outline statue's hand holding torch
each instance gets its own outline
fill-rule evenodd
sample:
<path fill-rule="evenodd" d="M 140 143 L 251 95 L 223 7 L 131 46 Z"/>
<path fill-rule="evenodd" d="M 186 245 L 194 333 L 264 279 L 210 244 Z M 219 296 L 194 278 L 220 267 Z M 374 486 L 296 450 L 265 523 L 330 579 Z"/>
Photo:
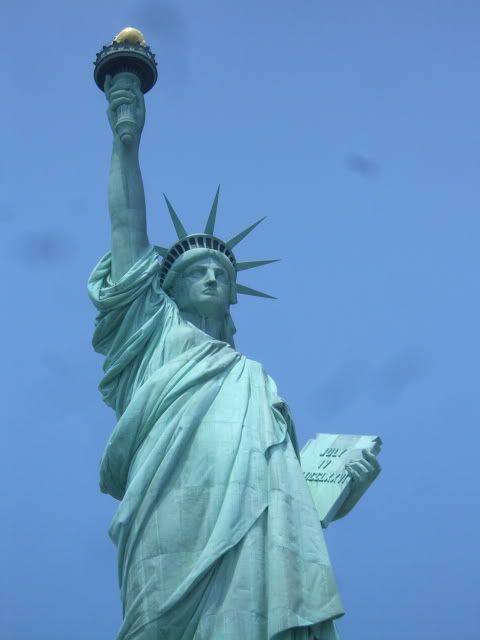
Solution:
<path fill-rule="evenodd" d="M 108 74 L 105 79 L 104 91 L 109 104 L 107 111 L 108 119 L 114 134 L 124 144 L 129 145 L 133 143 L 138 144 L 145 120 L 145 110 L 144 97 L 140 87 L 140 81 L 134 73 L 123 72 L 116 74 L 113 78 Z"/>
<path fill-rule="evenodd" d="M 137 29 L 129 27 L 120 32 L 109 45 L 104 46 L 96 57 L 94 79 L 99 88 L 105 92 L 109 105 L 107 113 L 115 137 L 120 140 L 122 144 L 128 145 L 139 142 L 145 119 L 145 108 L 143 94 L 150 90 L 156 82 L 157 74 L 155 56 L 146 44 L 142 33 Z"/>

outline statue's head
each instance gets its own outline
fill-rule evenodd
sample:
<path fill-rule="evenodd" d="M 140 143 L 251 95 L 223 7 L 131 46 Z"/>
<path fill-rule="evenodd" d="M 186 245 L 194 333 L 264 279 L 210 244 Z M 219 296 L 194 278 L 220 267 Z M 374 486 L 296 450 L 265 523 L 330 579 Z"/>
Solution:
<path fill-rule="evenodd" d="M 178 241 L 169 248 L 155 247 L 163 258 L 160 270 L 160 280 L 163 288 L 175 301 L 181 312 L 194 314 L 204 318 L 225 318 L 225 340 L 233 344 L 234 327 L 229 311 L 229 305 L 237 302 L 237 293 L 270 298 L 273 297 L 237 283 L 236 279 L 238 271 L 249 269 L 276 261 L 268 260 L 238 263 L 233 253 L 232 249 L 262 221 L 260 220 L 249 227 L 230 240 L 225 242 L 214 235 L 214 230 L 219 191 L 218 189 L 203 233 L 188 234 L 169 201 L 165 198 L 170 214 L 178 236 Z"/>
<path fill-rule="evenodd" d="M 175 301 L 180 310 L 209 318 L 227 315 L 230 304 L 236 302 L 235 286 L 236 282 L 236 273 L 232 263 L 219 252 L 209 249 L 197 248 L 189 251 L 178 258 L 172 267 L 164 284 L 164 288 Z"/>

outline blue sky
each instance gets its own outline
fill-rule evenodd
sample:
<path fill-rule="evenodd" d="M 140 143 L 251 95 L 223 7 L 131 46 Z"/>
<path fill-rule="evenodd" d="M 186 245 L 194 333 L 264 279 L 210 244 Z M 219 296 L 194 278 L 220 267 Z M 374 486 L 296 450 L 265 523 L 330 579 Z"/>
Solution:
<path fill-rule="evenodd" d="M 2 510 L 1 637 L 9 640 L 103 640 L 114 637 L 120 620 L 115 551 L 106 534 L 116 503 L 98 492 L 98 462 L 115 418 L 97 392 L 102 360 L 90 347 L 94 315 L 84 287 L 91 268 L 109 246 L 106 191 L 111 139 L 104 97 L 92 80 L 95 53 L 128 23 L 141 28 L 159 60 L 159 82 L 147 96 L 147 119 L 141 153 L 152 241 L 168 245 L 175 237 L 161 195 L 165 191 L 190 231 L 201 229 L 218 183 L 222 183 L 217 232 L 227 238 L 265 214 L 268 219 L 237 249 L 238 259 L 282 258 L 281 262 L 244 275 L 242 282 L 277 295 L 277 302 L 242 297 L 234 310 L 238 350 L 263 363 L 292 407 L 301 444 L 318 432 L 380 434 L 384 442 L 381 476 L 353 513 L 327 530 L 328 543 L 347 613 L 339 624 L 342 640 L 441 640 L 477 638 L 479 512 L 476 486 L 479 414 L 479 250 L 480 85 L 478 79 L 480 4 L 464 0 L 370 0 L 157 1 L 87 0 L 81 3 L 11 3 L 4 10 L 1 117 L 3 122 L 0 209 L 2 271 L 8 285 L 2 320 L 4 366 L 0 484 Z"/>

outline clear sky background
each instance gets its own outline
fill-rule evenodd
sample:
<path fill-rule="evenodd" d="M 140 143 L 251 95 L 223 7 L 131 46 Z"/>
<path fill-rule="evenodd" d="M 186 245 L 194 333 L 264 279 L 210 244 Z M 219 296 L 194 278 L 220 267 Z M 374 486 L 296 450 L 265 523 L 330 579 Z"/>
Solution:
<path fill-rule="evenodd" d="M 93 58 L 118 30 L 130 24 L 141 28 L 159 60 L 159 82 L 147 96 L 147 113 L 141 155 L 152 241 L 168 245 L 175 239 L 161 194 L 165 191 L 191 231 L 201 230 L 218 183 L 222 185 L 217 231 L 225 239 L 265 214 L 269 218 L 237 249 L 238 259 L 283 258 L 279 263 L 243 275 L 242 282 L 278 296 L 278 302 L 242 297 L 234 312 L 239 350 L 264 364 L 293 410 L 301 444 L 318 432 L 381 434 L 383 473 L 353 513 L 327 530 L 328 543 L 347 613 L 338 625 L 343 640 L 474 640 L 479 637 L 479 392 L 480 78 L 480 2 L 468 0 L 242 0 L 32 2 L 3 6 L 0 115 L 2 124 L 0 211 L 2 275 L 7 288 L 2 311 L 1 502 L 0 638 L 10 640 L 113 640 L 120 621 L 115 548 L 106 535 L 116 502 L 98 491 L 98 464 L 115 419 L 97 391 L 102 361 L 90 346 L 95 312 L 86 295 L 87 275 L 109 245 L 107 182 L 111 141 L 104 96 L 93 83 Z"/>

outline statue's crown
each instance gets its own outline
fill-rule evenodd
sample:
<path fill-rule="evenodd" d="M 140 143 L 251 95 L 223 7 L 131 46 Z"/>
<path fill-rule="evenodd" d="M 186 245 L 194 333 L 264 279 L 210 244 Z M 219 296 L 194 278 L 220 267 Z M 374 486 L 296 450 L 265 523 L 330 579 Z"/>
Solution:
<path fill-rule="evenodd" d="M 161 263 L 160 278 L 163 287 L 168 282 L 172 267 L 179 258 L 193 249 L 205 249 L 217 252 L 226 258 L 233 268 L 235 275 L 240 271 L 251 269 L 275 262 L 278 260 L 263 260 L 244 262 L 237 262 L 232 249 L 252 231 L 264 218 L 260 219 L 245 229 L 228 241 L 223 241 L 214 234 L 219 194 L 218 188 L 204 229 L 202 233 L 189 234 L 185 228 L 170 202 L 164 193 L 165 200 L 179 240 L 169 248 L 156 246 L 157 253 L 163 258 Z M 275 297 L 235 282 L 236 293 L 244 294 L 273 299 Z"/>

